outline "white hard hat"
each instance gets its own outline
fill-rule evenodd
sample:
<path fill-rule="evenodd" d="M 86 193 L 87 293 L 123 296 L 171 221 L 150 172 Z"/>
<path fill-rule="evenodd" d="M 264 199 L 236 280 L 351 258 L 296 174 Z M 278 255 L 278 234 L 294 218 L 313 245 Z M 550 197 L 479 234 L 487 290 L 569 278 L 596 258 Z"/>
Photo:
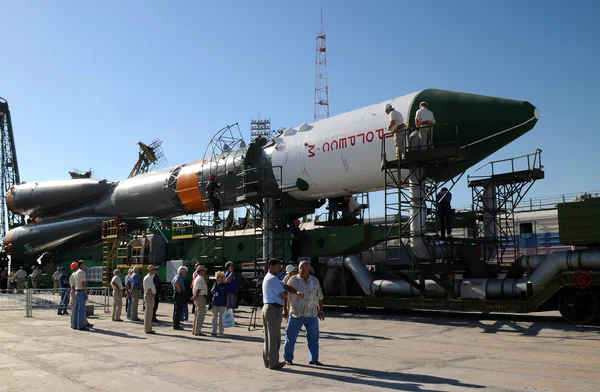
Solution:
<path fill-rule="evenodd" d="M 385 108 L 386 112 L 388 110 L 392 110 L 393 108 L 391 104 L 386 104 Z"/>

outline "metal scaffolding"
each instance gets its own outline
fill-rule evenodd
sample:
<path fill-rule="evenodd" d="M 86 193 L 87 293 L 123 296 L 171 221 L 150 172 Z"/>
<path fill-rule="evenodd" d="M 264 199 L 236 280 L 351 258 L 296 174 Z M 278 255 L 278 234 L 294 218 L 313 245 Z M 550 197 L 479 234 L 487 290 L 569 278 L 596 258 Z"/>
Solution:
<path fill-rule="evenodd" d="M 487 261 L 495 261 L 498 266 L 509 265 L 518 258 L 518 246 L 519 242 L 516 237 L 515 218 L 514 211 L 532 186 L 537 180 L 545 178 L 541 158 L 542 150 L 538 149 L 533 153 L 508 159 L 493 161 L 476 170 L 484 170 L 487 174 L 469 175 L 467 179 L 468 185 L 472 191 L 472 208 L 477 217 L 477 221 L 475 237 L 489 241 L 491 245 L 483 246 L 483 258 Z M 514 251 L 510 254 L 506 251 L 510 249 Z"/>
<path fill-rule="evenodd" d="M 2 166 L 1 180 L 1 185 L 2 194 L 0 198 L 1 217 L 0 228 L 0 237 L 4 238 L 9 230 L 25 224 L 24 216 L 17 214 L 10 210 L 6 204 L 4 196 L 10 189 L 21 182 L 19 172 L 12 122 L 8 103 L 5 99 L 0 97 L 0 135 L 1 151 L 0 162 Z"/>

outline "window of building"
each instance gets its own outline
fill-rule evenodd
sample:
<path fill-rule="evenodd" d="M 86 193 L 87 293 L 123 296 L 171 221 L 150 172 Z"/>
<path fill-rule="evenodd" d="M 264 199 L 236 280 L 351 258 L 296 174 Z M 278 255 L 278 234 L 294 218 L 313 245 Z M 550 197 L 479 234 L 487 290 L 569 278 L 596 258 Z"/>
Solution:
<path fill-rule="evenodd" d="M 533 224 L 531 223 L 521 223 L 519 226 L 520 234 L 520 238 L 525 239 L 529 239 L 533 238 Z"/>

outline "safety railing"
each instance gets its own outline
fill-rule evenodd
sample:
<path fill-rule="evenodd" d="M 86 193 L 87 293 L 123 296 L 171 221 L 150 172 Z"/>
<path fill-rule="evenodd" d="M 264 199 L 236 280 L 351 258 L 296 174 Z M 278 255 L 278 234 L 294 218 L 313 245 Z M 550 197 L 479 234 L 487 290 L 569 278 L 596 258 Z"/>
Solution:
<path fill-rule="evenodd" d="M 398 132 L 399 137 L 403 138 L 404 151 L 400 154 L 425 149 L 451 147 L 463 147 L 461 139 L 458 125 L 449 123 L 443 124 L 436 124 L 433 126 L 424 126 L 417 128 L 413 127 L 409 128 L 407 127 L 397 131 L 385 131 L 381 138 L 381 159 L 384 161 L 391 161 L 395 160 L 395 148 L 394 143 L 390 143 L 390 146 L 386 146 L 386 139 L 393 140 L 395 134 Z M 414 132 L 416 136 L 421 129 L 429 134 L 425 143 L 419 141 L 418 145 L 411 145 L 411 136 Z M 387 147 L 392 147 L 392 151 L 386 151 Z"/>
<path fill-rule="evenodd" d="M 490 162 L 476 169 L 475 172 L 478 172 L 483 169 L 486 173 L 482 175 L 468 175 L 467 182 L 500 174 L 511 173 L 515 173 L 523 171 L 542 170 L 543 168 L 541 157 L 542 149 L 536 149 L 536 151 L 532 153 L 516 157 L 493 161 Z"/>
<path fill-rule="evenodd" d="M 5 311 L 10 310 L 15 311 L 24 310 L 26 317 L 32 317 L 32 313 L 34 309 L 58 309 L 61 305 L 61 301 L 62 295 L 61 290 L 45 289 L 26 289 L 23 294 L 11 293 L 0 293 L 0 311 Z M 109 287 L 87 288 L 88 296 L 86 304 L 102 309 L 104 313 L 109 313 L 111 304 L 111 290 Z M 65 295 L 70 296 L 70 291 L 69 289 Z"/>

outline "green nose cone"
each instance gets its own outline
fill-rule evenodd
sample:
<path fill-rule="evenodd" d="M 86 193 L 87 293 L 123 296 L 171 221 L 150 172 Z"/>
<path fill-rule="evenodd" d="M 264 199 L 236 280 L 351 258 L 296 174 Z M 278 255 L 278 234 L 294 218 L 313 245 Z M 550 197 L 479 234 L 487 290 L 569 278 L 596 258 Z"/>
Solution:
<path fill-rule="evenodd" d="M 476 164 L 532 129 L 540 118 L 540 112 L 530 102 L 433 89 L 427 89 L 416 95 L 410 109 L 409 118 L 411 127 L 415 126 L 414 121 L 415 115 L 421 102 L 426 101 L 429 109 L 434 113 L 436 121 L 433 137 L 434 147 L 449 144 L 458 145 L 467 153 L 469 160 L 453 164 L 452 174 L 456 175 Z"/>

